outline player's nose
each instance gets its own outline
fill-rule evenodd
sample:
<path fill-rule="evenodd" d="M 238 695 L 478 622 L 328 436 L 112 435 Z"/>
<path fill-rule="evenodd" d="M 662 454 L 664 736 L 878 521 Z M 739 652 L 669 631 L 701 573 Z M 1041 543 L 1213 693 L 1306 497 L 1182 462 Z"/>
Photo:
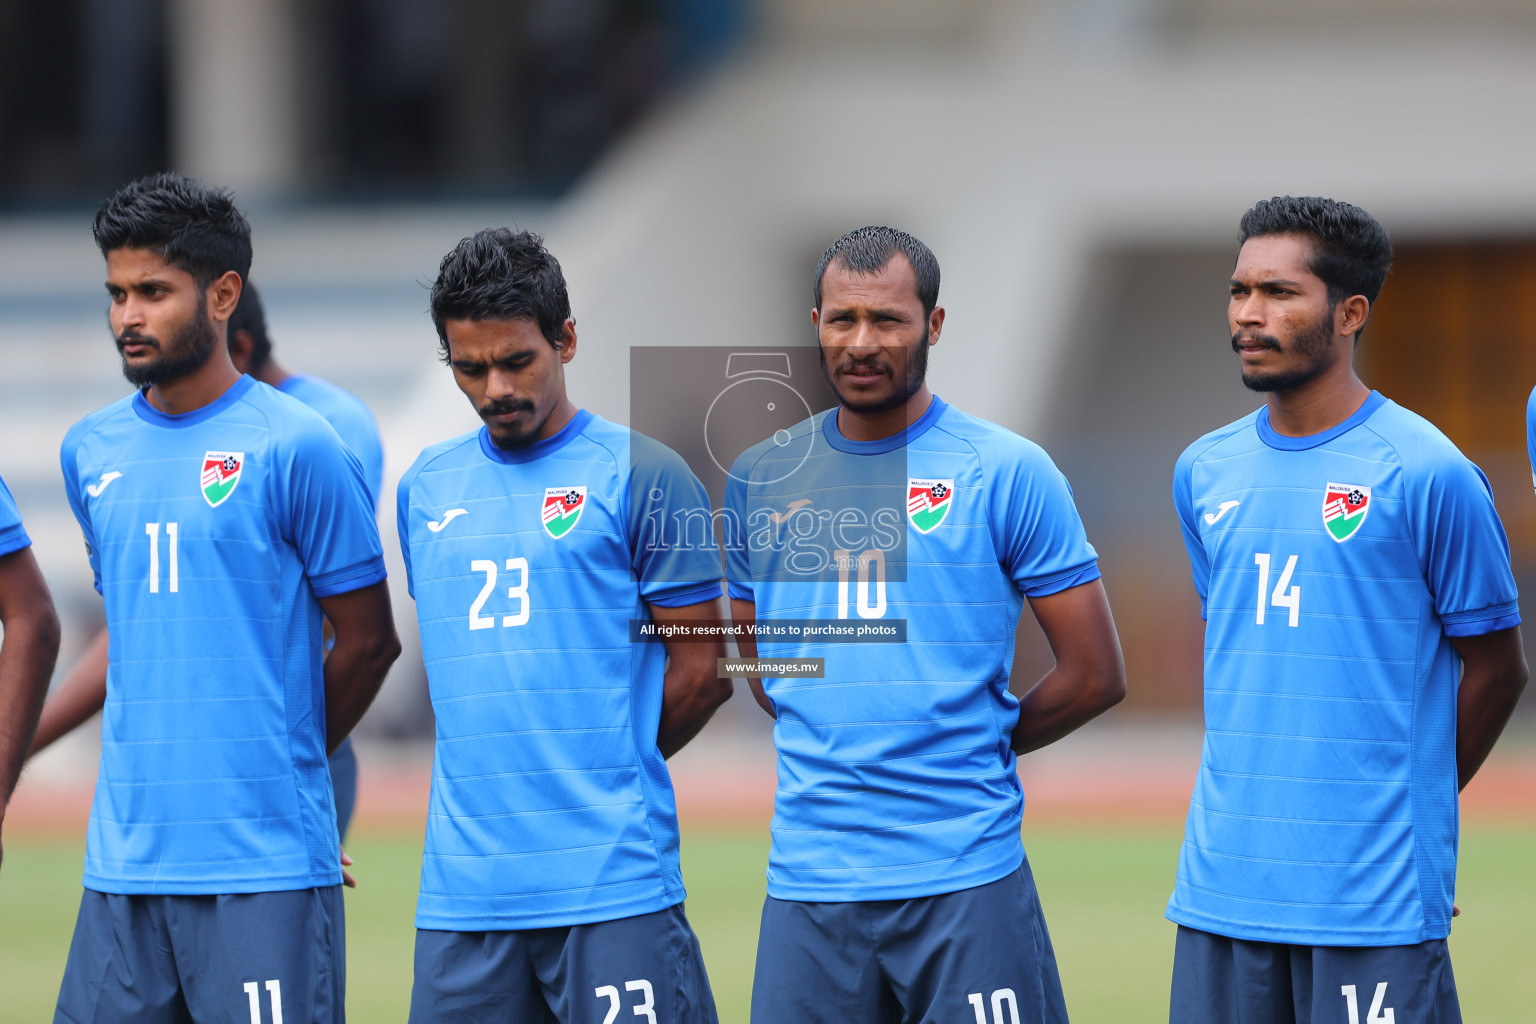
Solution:
<path fill-rule="evenodd" d="M 492 368 L 487 375 L 486 390 L 486 397 L 490 399 L 504 399 L 517 397 L 517 384 L 516 375 L 498 368 Z"/>
<path fill-rule="evenodd" d="M 1251 293 L 1244 296 L 1234 296 L 1231 302 L 1231 313 L 1233 321 L 1238 324 L 1249 325 L 1256 325 L 1264 322 L 1265 314 L 1264 303 L 1262 297 L 1256 294 Z"/>

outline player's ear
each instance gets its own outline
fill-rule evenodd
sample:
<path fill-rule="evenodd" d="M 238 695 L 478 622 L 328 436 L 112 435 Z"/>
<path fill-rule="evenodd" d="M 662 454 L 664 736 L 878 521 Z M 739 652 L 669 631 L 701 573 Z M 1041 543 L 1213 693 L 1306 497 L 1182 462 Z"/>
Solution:
<path fill-rule="evenodd" d="M 1336 315 L 1337 323 L 1336 331 L 1342 336 L 1355 337 L 1364 326 L 1369 315 L 1370 303 L 1364 295 L 1355 295 L 1341 301 Z"/>
<path fill-rule="evenodd" d="M 929 315 L 929 338 L 928 342 L 930 346 L 937 343 L 945 320 L 946 312 L 943 307 L 935 307 Z"/>
<path fill-rule="evenodd" d="M 559 358 L 562 363 L 569 363 L 574 356 L 578 342 L 574 319 L 567 318 L 563 324 L 561 344 L 558 350 Z"/>
<path fill-rule="evenodd" d="M 819 329 L 819 308 L 813 308 L 811 311 L 811 318 L 813 326 L 813 329 Z"/>
<path fill-rule="evenodd" d="M 226 271 L 211 283 L 206 291 L 208 314 L 215 321 L 226 321 L 231 317 L 238 303 L 243 287 L 243 282 L 239 274 L 234 271 Z"/>

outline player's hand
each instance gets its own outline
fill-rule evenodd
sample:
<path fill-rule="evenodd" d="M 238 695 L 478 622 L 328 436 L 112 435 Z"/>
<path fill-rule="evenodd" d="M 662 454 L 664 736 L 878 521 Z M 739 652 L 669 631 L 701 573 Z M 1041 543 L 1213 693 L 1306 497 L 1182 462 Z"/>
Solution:
<path fill-rule="evenodd" d="M 340 861 L 342 868 L 343 883 L 345 887 L 352 888 L 356 888 L 357 884 L 356 879 L 345 869 L 354 864 L 353 859 L 342 849 L 340 853 Z"/>
<path fill-rule="evenodd" d="M 1452 917 L 1454 918 L 1460 916 L 1461 912 L 1459 906 L 1453 904 L 1453 910 Z"/>

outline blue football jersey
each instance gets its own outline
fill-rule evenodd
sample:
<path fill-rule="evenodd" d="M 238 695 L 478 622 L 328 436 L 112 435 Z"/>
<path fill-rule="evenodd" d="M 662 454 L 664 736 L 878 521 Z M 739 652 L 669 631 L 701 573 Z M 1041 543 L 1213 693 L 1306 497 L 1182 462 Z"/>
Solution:
<path fill-rule="evenodd" d="M 105 893 L 208 894 L 272 891 L 338 884 L 340 878 L 334 809 L 326 757 L 320 599 L 380 582 L 385 574 L 376 522 L 357 461 L 318 413 L 244 376 L 214 403 L 183 415 L 166 415 L 137 393 L 83 419 L 67 433 L 61 454 L 67 497 L 84 533 L 98 591 L 103 595 L 110 642 L 100 772 L 88 829 L 84 885 Z"/>
<path fill-rule="evenodd" d="M 905 622 L 905 643 L 872 643 L 817 637 L 757 639 L 760 657 L 824 658 L 824 678 L 764 677 L 764 690 L 774 705 L 778 776 L 767 891 L 776 898 L 809 901 L 885 900 L 936 895 L 996 881 L 1021 865 L 1023 795 L 1010 742 L 1020 705 L 1007 689 L 1023 598 L 1045 596 L 1097 579 L 1099 572 L 1065 479 L 1039 447 L 1012 432 L 954 409 L 935 397 L 926 413 L 904 433 L 877 442 L 850 441 L 838 429 L 835 410 L 818 415 L 748 450 L 737 460 L 726 486 L 726 507 L 734 533 L 726 543 L 730 596 L 754 602 L 759 625 L 785 620 L 872 626 Z"/>
<path fill-rule="evenodd" d="M 1206 624 L 1204 686 L 1206 733 L 1168 918 L 1180 924 L 1236 938 L 1314 945 L 1399 945 L 1444 938 L 1450 927 L 1457 845 L 1456 698 L 1461 665 L 1447 638 L 1484 634 L 1519 624 L 1508 545 L 1485 477 L 1433 425 L 1374 392 L 1358 412 L 1327 432 L 1300 438 L 1277 435 L 1264 408 L 1195 442 L 1176 463 L 1173 491 Z"/>
<path fill-rule="evenodd" d="M 558 433 L 518 451 L 501 450 L 481 430 L 425 449 L 399 483 L 399 532 L 417 612 L 436 725 L 436 748 L 416 923 L 419 928 L 464 931 L 527 929 L 614 920 L 663 909 L 683 900 L 674 796 L 657 742 L 666 652 L 659 642 L 631 643 L 631 620 L 648 620 L 647 603 L 680 607 L 720 598 L 721 570 L 705 490 L 678 456 L 652 440 L 583 411 Z"/>
<path fill-rule="evenodd" d="M 0 558 L 32 544 L 24 528 L 20 514 L 13 497 L 2 478 L 0 478 Z"/>
<path fill-rule="evenodd" d="M 322 415 L 360 462 L 371 499 L 377 502 L 382 493 L 384 465 L 383 447 L 376 421 L 370 409 L 357 397 L 337 386 L 319 378 L 302 375 L 291 375 L 277 389 L 299 400 Z"/>
<path fill-rule="evenodd" d="M 1536 486 L 1536 390 L 1534 388 L 1528 401 L 1526 416 L 1528 455 L 1531 463 L 1533 486 Z"/>

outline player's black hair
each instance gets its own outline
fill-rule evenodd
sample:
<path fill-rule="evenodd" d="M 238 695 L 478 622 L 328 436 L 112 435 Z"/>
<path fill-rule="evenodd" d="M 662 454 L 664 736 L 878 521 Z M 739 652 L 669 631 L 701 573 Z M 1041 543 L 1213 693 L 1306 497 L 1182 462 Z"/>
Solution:
<path fill-rule="evenodd" d="M 567 288 L 560 265 L 535 232 L 490 227 L 462 240 L 443 259 L 430 293 L 430 312 L 440 340 L 441 356 L 446 363 L 450 357 L 444 324 L 448 320 L 533 320 L 552 347 L 561 348 L 565 321 L 572 316 Z"/>
<path fill-rule="evenodd" d="M 1325 283 L 1332 307 L 1358 293 L 1374 305 L 1392 263 L 1392 247 L 1387 231 L 1375 218 L 1357 206 L 1327 198 L 1282 196 L 1260 201 L 1242 216 L 1239 231 L 1239 247 L 1250 238 L 1279 235 L 1304 235 L 1313 243 L 1308 269 Z"/>
<path fill-rule="evenodd" d="M 890 227 L 874 225 L 859 228 L 845 234 L 830 245 L 821 256 L 813 277 L 814 306 L 819 312 L 822 302 L 822 287 L 826 271 L 834 260 L 853 273 L 866 275 L 878 273 L 898 251 L 905 255 L 915 271 L 918 296 L 923 306 L 925 317 L 936 307 L 940 284 L 940 268 L 935 256 L 924 243 L 907 233 Z"/>
<path fill-rule="evenodd" d="M 251 228 L 227 190 L 209 187 L 183 175 L 165 171 L 131 182 L 105 201 L 97 211 L 93 226 L 93 236 L 104 257 L 114 249 L 131 248 L 150 249 L 160 254 L 168 264 L 190 273 L 201 289 L 229 270 L 244 278 L 248 275 L 252 257 Z"/>
<path fill-rule="evenodd" d="M 252 281 L 245 280 L 238 303 L 228 322 L 227 336 L 232 341 L 237 331 L 245 330 L 252 338 L 252 348 L 247 372 L 254 374 L 270 360 L 272 347 L 265 319 L 263 306 L 258 292 Z"/>

